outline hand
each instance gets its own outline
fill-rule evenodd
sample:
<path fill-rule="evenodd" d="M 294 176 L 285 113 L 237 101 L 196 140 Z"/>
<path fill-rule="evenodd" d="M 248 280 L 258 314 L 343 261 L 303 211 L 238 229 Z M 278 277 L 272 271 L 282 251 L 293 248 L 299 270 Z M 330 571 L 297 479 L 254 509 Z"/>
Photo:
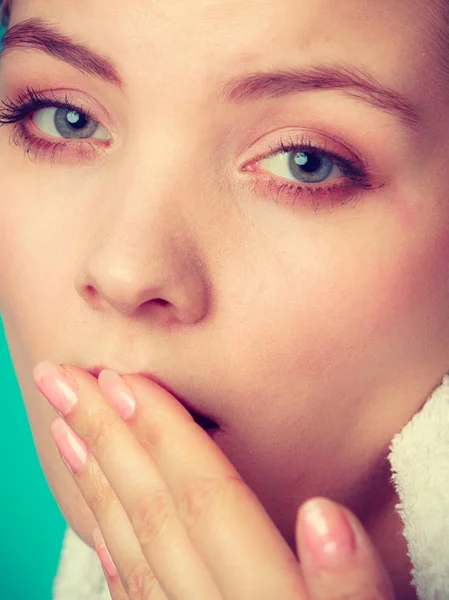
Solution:
<path fill-rule="evenodd" d="M 120 417 L 112 402 L 111 371 L 101 371 L 98 381 L 84 369 L 66 366 L 58 368 L 45 361 L 33 370 L 35 384 L 65 419 L 56 418 L 51 427 L 51 433 L 66 464 L 98 523 L 102 535 L 95 535 L 95 543 L 113 600 L 342 600 L 394 599 L 392 584 L 379 557 L 357 518 L 349 510 L 326 499 L 319 499 L 329 514 L 334 532 L 322 543 L 308 523 L 307 510 L 313 502 L 308 501 L 299 508 L 296 524 L 296 542 L 301 564 L 269 517 L 263 506 L 219 448 L 172 395 L 158 385 L 138 375 L 128 375 L 118 379 L 127 384 L 137 402 L 134 414 L 126 421 Z M 68 376 L 75 393 L 66 385 L 54 383 L 57 374 Z M 355 539 L 356 552 L 343 551 Z M 345 528 L 345 519 L 352 525 L 352 530 Z M 68 391 L 62 404 L 62 390 Z M 338 550 L 339 537 L 344 547 Z M 71 449 L 66 442 L 75 440 Z"/>

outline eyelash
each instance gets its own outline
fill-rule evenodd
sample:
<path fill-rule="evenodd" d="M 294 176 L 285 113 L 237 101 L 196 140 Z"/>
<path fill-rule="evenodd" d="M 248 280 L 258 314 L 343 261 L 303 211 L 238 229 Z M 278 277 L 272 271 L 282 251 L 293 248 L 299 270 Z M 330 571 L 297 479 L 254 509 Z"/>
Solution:
<path fill-rule="evenodd" d="M 354 202 L 354 207 L 360 198 L 360 190 L 372 188 L 369 170 L 362 160 L 349 160 L 327 149 L 324 145 L 318 146 L 304 138 L 298 142 L 290 138 L 287 142 L 281 141 L 274 147 L 270 147 L 270 153 L 261 154 L 245 165 L 251 168 L 259 161 L 267 159 L 279 153 L 301 152 L 316 153 L 330 160 L 338 166 L 345 176 L 345 181 L 337 180 L 330 185 L 313 185 L 303 186 L 288 180 L 283 181 L 279 176 L 273 176 L 262 171 L 260 175 L 245 182 L 245 186 L 257 194 L 270 195 L 277 204 L 279 196 L 290 199 L 294 204 L 305 195 L 310 197 L 313 208 L 317 209 L 322 199 L 332 200 L 332 206 L 336 197 L 345 197 L 345 203 Z M 42 93 L 27 87 L 25 93 L 20 94 L 16 100 L 9 99 L 0 103 L 5 108 L 0 108 L 0 127 L 6 125 L 15 125 L 13 132 L 13 143 L 24 148 L 26 154 L 31 158 L 45 157 L 51 151 L 51 162 L 55 161 L 57 153 L 62 154 L 70 146 L 81 161 L 92 161 L 96 156 L 99 145 L 90 143 L 86 140 L 65 142 L 52 142 L 29 133 L 24 126 L 26 119 L 36 111 L 45 108 L 59 108 L 79 112 L 94 121 L 98 122 L 89 110 L 70 102 L 66 94 L 64 100 L 48 97 Z"/>
<path fill-rule="evenodd" d="M 68 147 L 72 148 L 79 160 L 88 162 L 93 160 L 97 155 L 100 146 L 85 140 L 65 142 L 61 141 L 50 141 L 30 133 L 25 127 L 24 123 L 31 114 L 43 108 L 59 108 L 71 111 L 76 111 L 97 122 L 93 114 L 86 108 L 77 105 L 66 96 L 64 100 L 58 99 L 55 95 L 51 98 L 36 90 L 27 87 L 26 92 L 19 95 L 16 100 L 9 99 L 0 102 L 3 108 L 0 107 L 0 127 L 7 125 L 15 125 L 12 134 L 12 140 L 15 145 L 23 147 L 27 156 L 35 159 L 47 157 L 47 153 L 51 152 L 50 161 L 54 162 L 58 153 L 61 154 L 66 151 Z"/>
<path fill-rule="evenodd" d="M 361 198 L 360 191 L 374 188 L 371 180 L 372 174 L 361 158 L 352 160 L 343 157 L 328 149 L 325 144 L 316 145 L 303 136 L 299 142 L 290 137 L 286 142 L 282 140 L 276 145 L 270 149 L 270 153 L 259 155 L 244 166 L 251 167 L 259 161 L 268 159 L 277 154 L 295 152 L 315 153 L 330 160 L 338 166 L 345 176 L 345 181 L 337 180 L 328 185 L 311 184 L 307 186 L 297 184 L 289 180 L 282 181 L 278 176 L 276 180 L 262 171 L 259 177 L 249 179 L 245 185 L 254 193 L 269 193 L 277 204 L 280 195 L 287 198 L 294 204 L 304 196 L 308 196 L 314 209 L 318 209 L 321 200 L 332 200 L 332 206 L 336 199 L 344 197 L 345 201 L 341 204 L 352 202 L 354 207 Z"/>

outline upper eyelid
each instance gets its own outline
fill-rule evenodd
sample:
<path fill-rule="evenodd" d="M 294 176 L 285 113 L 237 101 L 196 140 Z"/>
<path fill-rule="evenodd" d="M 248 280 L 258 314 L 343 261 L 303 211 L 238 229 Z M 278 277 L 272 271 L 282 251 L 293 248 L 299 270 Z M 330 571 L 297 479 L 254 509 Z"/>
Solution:
<path fill-rule="evenodd" d="M 293 127 L 283 128 L 274 130 L 262 135 L 254 142 L 245 147 L 244 156 L 240 161 L 241 167 L 270 156 L 271 150 L 278 152 L 280 151 L 279 144 L 281 139 L 284 146 L 296 146 L 301 147 L 308 146 L 326 154 L 336 160 L 344 160 L 357 163 L 365 170 L 369 170 L 367 161 L 355 147 L 346 140 L 344 143 L 337 137 L 319 128 Z M 264 150 L 256 153 L 256 158 L 254 158 L 254 151 L 250 150 L 255 145 L 259 146 L 267 137 L 269 141 L 264 143 Z M 268 144 L 269 152 L 266 149 Z"/>
<path fill-rule="evenodd" d="M 292 151 L 296 148 L 305 149 L 319 153 L 325 156 L 344 168 L 349 168 L 353 169 L 356 164 L 362 171 L 366 170 L 364 163 L 358 156 L 351 157 L 351 159 L 346 158 L 340 154 L 326 148 L 322 145 L 309 142 L 302 142 L 291 139 L 287 144 L 282 142 L 276 147 L 271 145 L 269 151 L 261 152 L 249 159 L 244 160 L 240 166 L 242 170 L 278 154 L 283 152 L 287 153 Z"/>
<path fill-rule="evenodd" d="M 317 145 L 309 144 L 301 144 L 292 144 L 292 148 L 288 149 L 283 145 L 279 148 L 272 151 L 260 159 L 259 160 L 267 159 L 280 153 L 287 153 L 291 152 L 295 149 L 305 149 L 310 151 L 310 152 L 314 151 L 336 162 L 344 165 L 347 161 L 341 156 L 331 151 L 325 149 Z"/>
<path fill-rule="evenodd" d="M 104 127 L 103 120 L 96 115 L 94 110 L 84 103 L 79 103 L 75 101 L 71 100 L 67 97 L 66 101 L 64 102 L 56 100 L 52 100 L 46 101 L 32 111 L 29 112 L 37 112 L 37 110 L 42 110 L 46 108 L 71 108 L 87 116 Z"/>
<path fill-rule="evenodd" d="M 69 107 L 66 103 L 52 101 L 48 103 L 48 104 L 44 103 L 34 106 L 30 103 L 27 109 L 27 115 L 38 112 L 42 110 L 56 108 L 54 109 L 63 108 L 68 109 Z M 70 108 L 72 108 L 76 111 L 81 113 L 89 117 L 89 118 L 98 122 L 97 118 L 90 111 L 84 107 L 83 109 L 75 104 L 70 103 Z"/>

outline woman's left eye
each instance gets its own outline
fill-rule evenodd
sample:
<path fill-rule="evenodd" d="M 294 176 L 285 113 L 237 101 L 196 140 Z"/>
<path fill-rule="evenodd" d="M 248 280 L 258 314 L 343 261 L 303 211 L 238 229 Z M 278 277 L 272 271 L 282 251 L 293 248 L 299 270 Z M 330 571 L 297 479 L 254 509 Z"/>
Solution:
<path fill-rule="evenodd" d="M 106 141 L 110 138 L 105 128 L 99 125 L 99 123 L 84 113 L 74 109 L 60 108 L 43 108 L 37 110 L 32 114 L 31 119 L 37 128 L 44 133 L 49 136 L 57 138 L 81 140 L 88 138 L 93 138 Z"/>
<path fill-rule="evenodd" d="M 341 168 L 337 166 L 336 162 L 318 150 L 301 150 L 295 149 L 290 151 L 284 150 L 258 162 L 259 167 L 273 174 L 286 179 L 292 178 L 301 183 L 321 183 L 325 181 L 332 181 L 345 175 Z"/>

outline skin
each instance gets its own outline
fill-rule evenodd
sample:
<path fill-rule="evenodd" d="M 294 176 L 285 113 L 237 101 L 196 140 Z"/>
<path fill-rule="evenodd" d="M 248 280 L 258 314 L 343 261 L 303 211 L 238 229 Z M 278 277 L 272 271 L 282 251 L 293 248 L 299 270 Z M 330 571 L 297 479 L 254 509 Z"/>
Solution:
<path fill-rule="evenodd" d="M 359 520 L 345 508 L 323 498 L 304 503 L 299 510 L 295 532 L 300 564 L 256 497 L 229 461 L 173 396 L 140 376 L 128 375 L 121 380 L 113 370 L 102 370 L 97 381 L 80 369 L 65 365 L 61 368 L 45 360 L 32 371 L 38 388 L 63 417 L 51 425 L 51 433 L 75 480 L 99 524 L 104 540 L 96 532 L 93 536 L 112 599 L 185 600 L 237 600 L 250 597 L 271 600 L 274 596 L 287 600 L 335 600 L 362 599 L 393 600 L 393 589 L 387 573 Z M 326 519 L 317 526 L 321 538 L 310 529 L 309 516 L 316 514 L 318 501 L 318 511 Z M 133 399 L 133 411 L 124 413 L 117 399 L 122 400 L 124 389 Z M 69 391 L 69 403 L 61 401 L 61 389 Z M 76 454 L 67 443 L 67 433 L 75 442 Z"/>
<path fill-rule="evenodd" d="M 101 124 L 114 131 L 114 141 L 100 160 L 81 164 L 68 157 L 31 161 L 10 140 L 11 126 L 0 128 L 3 192 L 0 202 L 0 308 L 11 353 L 41 461 L 53 493 L 71 526 L 91 547 L 95 518 L 61 459 L 49 432 L 55 413 L 38 392 L 32 380 L 32 368 L 43 358 L 84 368 L 103 363 L 125 373 L 149 370 L 197 406 L 220 416 L 224 431 L 215 441 L 259 499 L 289 546 L 294 548 L 294 523 L 298 506 L 312 496 L 325 496 L 348 507 L 360 518 L 386 566 L 399 598 L 414 598 L 407 555 L 386 458 L 390 441 L 422 406 L 449 367 L 448 252 L 449 241 L 446 156 L 448 151 L 447 92 L 430 49 L 430 27 L 425 26 L 420 4 L 410 0 L 347 0 L 338 4 L 323 0 L 306 4 L 293 1 L 143 1 L 90 1 L 20 0 L 14 6 L 11 25 L 32 17 L 42 17 L 114 60 L 125 84 L 122 91 L 39 52 L 19 51 L 4 57 L 0 74 L 1 98 L 13 97 L 27 86 L 76 91 L 85 105 L 111 116 Z M 325 195 L 317 212 L 306 195 L 293 206 L 291 200 L 245 189 L 239 167 L 243 160 L 269 154 L 281 131 L 300 139 L 305 135 L 317 145 L 327 143 L 346 156 L 350 147 L 366 159 L 376 184 L 371 190 L 359 190 L 357 205 L 343 195 L 334 203 Z M 412 131 L 400 119 L 337 91 L 315 91 L 237 106 L 219 104 L 215 97 L 224 79 L 256 70 L 334 61 L 360 68 L 404 94 L 420 113 L 419 127 Z"/>

